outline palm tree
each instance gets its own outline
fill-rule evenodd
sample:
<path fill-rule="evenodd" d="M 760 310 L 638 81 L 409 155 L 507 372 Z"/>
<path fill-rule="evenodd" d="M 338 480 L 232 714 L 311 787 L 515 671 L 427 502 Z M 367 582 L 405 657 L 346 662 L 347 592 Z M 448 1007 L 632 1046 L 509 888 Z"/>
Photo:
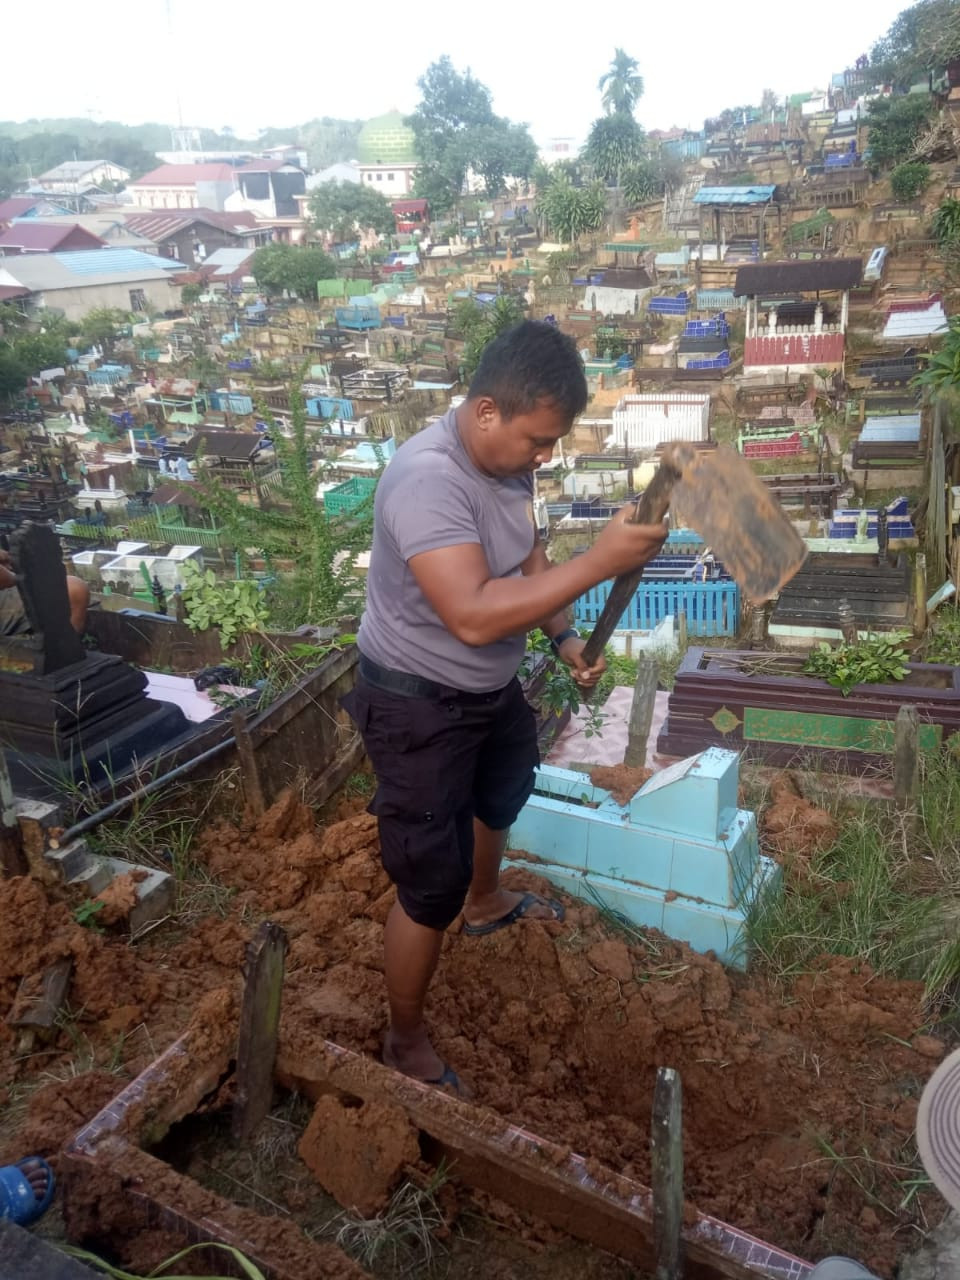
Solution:
<path fill-rule="evenodd" d="M 617 47 L 609 68 L 599 80 L 598 87 L 602 94 L 603 107 L 608 114 L 615 115 L 621 114 L 632 115 L 636 104 L 644 93 L 644 79 L 638 72 L 638 63 L 621 48 Z"/>

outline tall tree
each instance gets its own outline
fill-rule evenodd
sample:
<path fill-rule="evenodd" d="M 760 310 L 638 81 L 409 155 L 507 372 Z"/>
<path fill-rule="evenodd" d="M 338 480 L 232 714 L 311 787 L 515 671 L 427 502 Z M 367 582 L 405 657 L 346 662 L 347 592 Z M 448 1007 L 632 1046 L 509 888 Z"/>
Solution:
<path fill-rule="evenodd" d="M 871 168 L 876 172 L 888 166 L 899 164 L 910 157 L 915 141 L 927 124 L 933 109 L 932 100 L 925 95 L 907 95 L 892 98 L 884 97 L 875 98 L 868 104 L 867 121 L 869 128 L 869 140 L 868 144 Z"/>
<path fill-rule="evenodd" d="M 916 4 L 903 10 L 871 52 L 871 62 L 877 83 L 882 80 L 900 88 L 905 88 L 943 69 L 948 62 L 960 55 L 960 7 L 955 0 L 921 0 Z"/>
<path fill-rule="evenodd" d="M 257 249 L 251 262 L 252 273 L 259 286 L 269 293 L 280 293 L 285 290 L 303 298 L 316 296 L 316 288 L 318 280 L 333 278 L 336 274 L 336 266 L 332 258 L 316 246 L 297 246 L 273 242 Z"/>
<path fill-rule="evenodd" d="M 490 90 L 468 71 L 460 73 L 447 55 L 430 65 L 418 81 L 421 97 L 416 109 L 407 122 L 414 132 L 420 162 L 418 191 L 448 207 L 462 195 L 467 174 L 471 169 L 482 177 L 487 196 L 500 194 L 508 177 L 527 179 L 536 161 L 536 148 L 525 125 L 515 124 L 494 114 Z"/>
<path fill-rule="evenodd" d="M 601 91 L 604 110 L 610 115 L 632 115 L 636 105 L 644 91 L 644 79 L 638 72 L 638 62 L 618 46 L 608 69 L 600 78 L 597 88 Z"/>
<path fill-rule="evenodd" d="M 604 182 L 620 185 L 623 172 L 627 169 L 640 164 L 644 157 L 644 133 L 631 115 L 621 113 L 598 118 L 593 124 L 583 152 L 583 158 Z"/>
<path fill-rule="evenodd" d="M 379 235 L 388 235 L 395 230 L 395 221 L 389 202 L 378 192 L 358 183 L 330 181 L 321 184 L 312 191 L 308 203 L 310 218 L 319 230 L 330 233 L 339 242 L 354 240 L 358 232 L 370 230 Z"/>

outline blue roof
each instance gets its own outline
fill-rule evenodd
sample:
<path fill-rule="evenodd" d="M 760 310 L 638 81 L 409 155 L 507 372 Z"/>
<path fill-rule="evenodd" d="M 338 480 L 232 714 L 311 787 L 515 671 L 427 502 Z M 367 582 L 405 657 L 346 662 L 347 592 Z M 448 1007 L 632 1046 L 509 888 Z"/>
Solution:
<path fill-rule="evenodd" d="M 775 191 L 775 185 L 755 185 L 751 186 L 701 187 L 693 198 L 694 204 L 749 204 L 766 203 L 771 200 Z"/>
<path fill-rule="evenodd" d="M 97 275 L 116 272 L 137 272 L 146 267 L 164 268 L 173 271 L 184 271 L 184 264 L 180 261 L 145 253 L 140 250 L 108 247 L 101 249 L 62 252 L 54 255 L 58 263 L 69 272 L 78 276 Z"/>

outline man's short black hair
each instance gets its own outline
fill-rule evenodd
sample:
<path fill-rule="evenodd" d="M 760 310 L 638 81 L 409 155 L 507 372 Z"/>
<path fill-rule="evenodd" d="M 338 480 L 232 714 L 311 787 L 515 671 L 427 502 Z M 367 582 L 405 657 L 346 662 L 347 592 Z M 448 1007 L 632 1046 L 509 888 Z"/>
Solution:
<path fill-rule="evenodd" d="M 504 420 L 509 421 L 516 416 L 532 412 L 540 404 L 551 404 L 572 420 L 586 409 L 588 393 L 582 361 L 574 341 L 553 325 L 540 321 L 525 320 L 500 334 L 486 347 L 470 385 L 468 399 L 489 396 L 496 404 Z"/>

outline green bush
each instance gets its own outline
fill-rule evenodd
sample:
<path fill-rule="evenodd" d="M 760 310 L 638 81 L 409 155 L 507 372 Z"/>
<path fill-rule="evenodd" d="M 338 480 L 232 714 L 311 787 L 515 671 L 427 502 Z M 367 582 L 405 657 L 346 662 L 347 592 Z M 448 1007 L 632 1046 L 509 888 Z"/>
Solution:
<path fill-rule="evenodd" d="M 218 628 L 222 647 L 227 650 L 241 632 L 261 630 L 269 615 L 268 607 L 257 583 L 251 579 L 219 582 L 212 570 L 204 570 L 189 561 L 183 565 L 184 586 L 182 596 L 186 614 L 185 619 L 186 625 L 196 631 L 204 631 L 214 627 Z"/>
<path fill-rule="evenodd" d="M 891 173 L 891 188 L 893 196 L 897 200 L 907 202 L 915 200 L 926 188 L 930 180 L 930 169 L 928 165 L 918 162 L 909 162 L 898 165 Z"/>

